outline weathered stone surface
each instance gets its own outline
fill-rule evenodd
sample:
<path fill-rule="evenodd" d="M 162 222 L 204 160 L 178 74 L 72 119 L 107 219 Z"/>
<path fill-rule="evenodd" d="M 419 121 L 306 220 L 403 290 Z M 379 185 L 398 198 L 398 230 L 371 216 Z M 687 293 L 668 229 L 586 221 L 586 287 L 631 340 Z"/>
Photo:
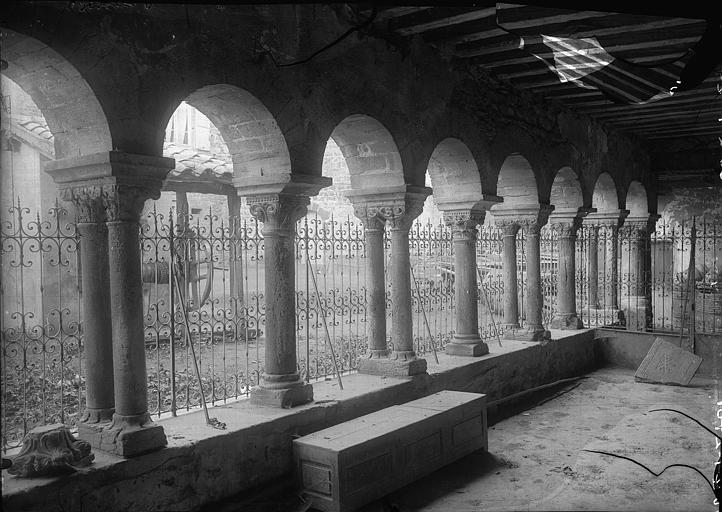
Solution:
<path fill-rule="evenodd" d="M 688 385 L 702 362 L 702 358 L 693 354 L 659 338 L 656 338 L 648 353 L 635 373 L 635 380 L 646 382 L 654 382 L 666 384 Z"/>
<path fill-rule="evenodd" d="M 551 322 L 550 327 L 551 329 L 574 330 L 583 328 L 583 324 L 582 320 L 578 317 L 576 313 L 571 313 L 567 314 L 559 314 L 554 317 Z"/>
<path fill-rule="evenodd" d="M 476 357 L 485 355 L 489 353 L 489 349 L 487 344 L 480 340 L 478 342 L 472 343 L 455 341 L 455 339 L 446 345 L 444 349 L 447 355 L 461 356 Z"/>
<path fill-rule="evenodd" d="M 300 384 L 289 387 L 277 389 L 269 388 L 262 386 L 258 386 L 251 389 L 251 400 L 253 404 L 263 406 L 283 408 L 289 408 L 308 403 L 313 401 L 313 386 L 310 384 Z"/>
<path fill-rule="evenodd" d="M 416 357 L 407 359 L 391 357 L 367 358 L 359 360 L 359 372 L 374 375 L 393 377 L 408 377 L 421 374 L 427 371 L 427 363 L 425 359 Z"/>
<path fill-rule="evenodd" d="M 76 440 L 64 424 L 52 424 L 34 428 L 25 436 L 21 451 L 13 460 L 8 473 L 22 477 L 30 477 L 51 476 L 64 473 L 73 472 L 80 468 L 90 465 L 94 458 L 89 443 L 82 440 Z"/>

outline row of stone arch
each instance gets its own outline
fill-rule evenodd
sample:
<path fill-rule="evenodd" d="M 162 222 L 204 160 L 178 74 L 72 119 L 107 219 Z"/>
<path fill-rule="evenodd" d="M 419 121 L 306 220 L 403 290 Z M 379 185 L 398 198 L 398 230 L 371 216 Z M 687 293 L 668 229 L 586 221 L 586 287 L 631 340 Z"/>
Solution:
<path fill-rule="evenodd" d="M 541 148 L 520 129 L 505 128 L 489 143 L 471 129 L 459 134 L 460 122 L 429 130 L 450 133 L 434 145 L 408 141 L 399 149 L 399 139 L 386 128 L 388 116 L 381 110 L 375 113 L 354 113 L 352 105 L 344 105 L 320 117 L 326 120 L 326 133 L 316 133 L 315 139 L 325 141 L 333 139 L 341 149 L 350 171 L 352 188 L 359 190 L 410 185 L 424 186 L 425 173 L 429 173 L 437 203 L 481 200 L 486 196 L 502 196 L 506 204 L 534 205 L 551 204 L 557 208 L 595 208 L 599 211 L 629 209 L 632 215 L 646 215 L 656 210 L 656 195 L 639 181 L 621 176 L 618 169 L 592 176 L 578 172 L 579 155 L 568 145 Z M 249 178 L 287 181 L 292 174 L 321 175 L 323 148 L 299 147 L 297 132 L 306 130 L 303 118 L 290 119 L 283 111 L 273 113 L 257 95 L 234 84 L 203 85 L 184 97 L 180 91 L 169 92 L 162 118 L 151 131 L 155 134 L 151 144 L 156 156 L 161 156 L 165 125 L 180 101 L 184 100 L 207 116 L 221 132 L 232 157 L 236 182 Z M 38 40 L 4 29 L 6 35 L 3 50 L 9 65 L 4 72 L 30 94 L 43 113 L 55 138 L 56 158 L 82 156 L 132 146 L 125 143 L 120 129 L 112 130 L 98 97 L 83 76 L 60 54 Z M 314 127 L 324 125 L 314 119 Z M 112 125 L 123 121 L 114 119 Z"/>

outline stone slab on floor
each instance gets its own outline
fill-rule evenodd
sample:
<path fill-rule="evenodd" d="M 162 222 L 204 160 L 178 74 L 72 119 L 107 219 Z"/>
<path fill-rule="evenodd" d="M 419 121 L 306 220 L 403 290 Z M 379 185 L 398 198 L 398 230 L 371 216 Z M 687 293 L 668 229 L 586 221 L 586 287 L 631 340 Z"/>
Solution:
<path fill-rule="evenodd" d="M 702 358 L 683 349 L 659 338 L 656 338 L 649 351 L 635 373 L 635 379 L 639 381 L 665 384 L 688 385 L 702 362 Z"/>

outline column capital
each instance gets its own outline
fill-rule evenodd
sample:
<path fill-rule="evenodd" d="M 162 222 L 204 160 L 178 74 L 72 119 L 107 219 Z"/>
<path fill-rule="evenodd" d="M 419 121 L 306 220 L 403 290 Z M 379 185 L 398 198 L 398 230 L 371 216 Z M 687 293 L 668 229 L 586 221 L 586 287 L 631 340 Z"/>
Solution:
<path fill-rule="evenodd" d="M 587 214 L 583 221 L 585 225 L 597 227 L 616 228 L 620 227 L 630 212 L 627 210 L 614 209 L 616 210 L 593 211 Z"/>
<path fill-rule="evenodd" d="M 650 215 L 632 216 L 627 217 L 621 229 L 622 229 L 631 236 L 642 237 L 646 237 L 655 230 L 656 223 L 661 216 L 657 214 L 648 214 Z"/>
<path fill-rule="evenodd" d="M 363 220 L 364 216 L 369 219 L 376 217 L 388 222 L 393 230 L 408 230 L 418 216 L 422 213 L 425 200 L 432 191 L 429 187 L 420 187 L 409 185 L 401 185 L 394 187 L 388 187 L 376 189 L 352 190 L 345 194 L 353 204 L 356 215 Z M 359 212 L 363 213 L 359 217 Z"/>
<path fill-rule="evenodd" d="M 554 211 L 554 206 L 545 204 L 533 205 L 508 205 L 503 204 L 492 207 L 491 211 L 497 225 L 504 226 L 510 223 L 515 224 L 524 229 L 538 234 L 540 230 L 547 222 L 552 211 Z"/>
<path fill-rule="evenodd" d="M 255 195 L 247 197 L 247 202 L 251 214 L 263 224 L 263 229 L 264 233 L 274 230 L 284 229 L 285 230 L 292 230 L 295 223 L 306 214 L 310 198 L 303 195 L 275 194 L 266 194 L 264 195 Z"/>
<path fill-rule="evenodd" d="M 470 209 L 462 209 L 458 210 L 447 210 L 442 212 L 444 223 L 452 229 L 454 240 L 474 240 L 476 237 L 476 226 L 483 223 L 486 212 L 484 210 Z"/>
<path fill-rule="evenodd" d="M 575 236 L 577 231 L 581 226 L 582 220 L 589 212 L 586 208 L 561 208 L 559 209 L 555 209 L 549 218 L 549 222 L 555 230 L 557 230 L 562 238 L 567 238 Z"/>
<path fill-rule="evenodd" d="M 58 186 L 61 196 L 76 203 L 81 217 L 90 222 L 100 218 L 101 212 L 97 210 L 102 205 L 107 220 L 137 221 L 145 200 L 149 198 L 157 199 L 168 172 L 175 167 L 175 162 L 170 158 L 131 154 L 118 151 L 111 151 L 95 154 L 69 158 L 48 162 L 45 166 L 45 170 L 53 179 Z"/>
<path fill-rule="evenodd" d="M 105 221 L 105 214 L 102 202 L 102 186 L 94 185 L 88 185 L 84 186 L 80 185 L 75 187 L 67 187 L 59 189 L 59 195 L 61 199 L 67 202 L 72 202 L 76 208 L 78 220 L 79 223 L 97 223 Z"/>

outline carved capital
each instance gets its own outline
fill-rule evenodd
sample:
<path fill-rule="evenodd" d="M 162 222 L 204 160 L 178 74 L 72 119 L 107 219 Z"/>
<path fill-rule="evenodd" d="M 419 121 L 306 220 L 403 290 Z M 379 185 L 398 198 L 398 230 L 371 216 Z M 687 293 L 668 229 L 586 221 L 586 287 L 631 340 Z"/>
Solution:
<path fill-rule="evenodd" d="M 77 211 L 78 219 L 78 223 L 96 223 L 103 222 L 105 217 L 102 199 L 102 187 L 99 185 L 87 185 L 85 186 L 70 187 L 60 188 L 59 193 L 62 200 L 73 203 Z"/>
<path fill-rule="evenodd" d="M 26 435 L 23 441 L 23 446 L 19 454 L 14 458 L 13 463 L 8 472 L 21 477 L 30 477 L 51 476 L 74 471 L 78 468 L 90 465 L 94 458 L 89 442 L 81 440 L 76 440 L 64 424 L 53 424 L 34 428 Z"/>
<path fill-rule="evenodd" d="M 574 218 L 559 222 L 554 222 L 552 225 L 553 229 L 556 230 L 560 238 L 572 238 L 576 237 L 576 233 L 581 225 L 581 218 Z"/>
<path fill-rule="evenodd" d="M 248 196 L 247 201 L 251 214 L 263 224 L 263 232 L 268 233 L 274 231 L 281 230 L 292 232 L 294 228 L 295 223 L 307 213 L 307 207 L 310 202 L 309 196 L 297 195 L 290 195 L 289 194 L 273 194 L 253 196 Z"/>
<path fill-rule="evenodd" d="M 158 199 L 160 196 L 160 188 L 151 188 L 142 186 L 119 183 L 113 183 L 102 185 L 102 201 L 106 216 L 108 221 L 118 221 L 137 222 L 143 209 L 144 204 L 147 199 Z"/>
<path fill-rule="evenodd" d="M 508 219 L 504 219 L 495 222 L 496 225 L 500 227 L 504 236 L 510 236 L 515 237 L 517 234 L 521 226 L 517 220 Z"/>
<path fill-rule="evenodd" d="M 370 208 L 365 205 L 354 205 L 354 215 L 361 220 L 365 230 L 367 231 L 372 230 L 384 230 L 385 218 L 379 215 L 378 209 Z"/>
<path fill-rule="evenodd" d="M 455 240 L 475 240 L 477 235 L 476 226 L 482 223 L 485 215 L 485 211 L 465 210 L 455 210 L 453 211 L 443 211 L 443 217 L 445 224 L 451 228 Z"/>
<path fill-rule="evenodd" d="M 419 199 L 406 198 L 403 204 L 391 206 L 381 206 L 371 207 L 376 209 L 378 215 L 386 220 L 390 225 L 391 229 L 395 230 L 408 231 L 411 227 L 415 219 L 422 213 L 423 209 L 424 201 Z"/>

